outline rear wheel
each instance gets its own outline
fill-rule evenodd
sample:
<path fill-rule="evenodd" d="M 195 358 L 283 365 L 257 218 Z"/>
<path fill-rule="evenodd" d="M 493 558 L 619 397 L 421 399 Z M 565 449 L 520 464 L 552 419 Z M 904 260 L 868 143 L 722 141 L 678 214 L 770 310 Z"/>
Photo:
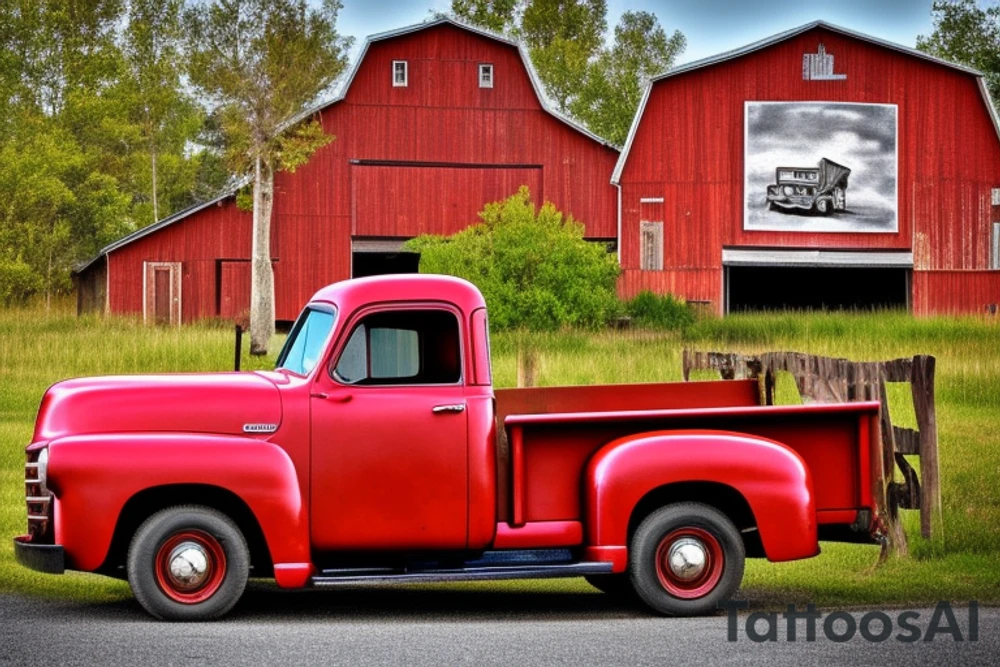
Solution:
<path fill-rule="evenodd" d="M 744 570 L 745 550 L 740 534 L 729 518 L 715 508 L 699 503 L 681 503 L 661 508 L 648 516 L 634 533 L 630 548 L 630 577 L 635 591 L 648 606 L 659 613 L 673 615 L 698 615 L 716 612 L 718 603 L 729 599 L 740 585 Z"/>
<path fill-rule="evenodd" d="M 211 508 L 196 506 L 182 506 L 165 509 L 153 515 L 138 530 L 132 540 L 128 557 L 128 580 L 136 599 L 151 614 L 159 619 L 194 621 L 216 618 L 228 612 L 238 601 L 245 587 L 249 573 L 249 553 L 243 535 L 230 518 Z"/>

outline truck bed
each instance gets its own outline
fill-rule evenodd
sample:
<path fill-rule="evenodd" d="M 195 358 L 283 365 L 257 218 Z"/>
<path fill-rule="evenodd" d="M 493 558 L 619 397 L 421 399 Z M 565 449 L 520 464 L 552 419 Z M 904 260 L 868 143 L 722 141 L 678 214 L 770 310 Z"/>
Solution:
<path fill-rule="evenodd" d="M 580 480 L 589 459 L 605 444 L 617 438 L 638 433 L 665 430 L 700 430 L 729 431 L 772 439 L 791 447 L 803 458 L 813 477 L 818 524 L 852 524 L 860 508 L 871 507 L 871 446 L 878 403 L 777 406 L 760 406 L 756 380 L 568 388 L 497 391 L 498 413 L 504 432 L 499 449 L 501 475 L 499 517 L 515 525 L 543 522 L 576 522 L 582 519 Z"/>

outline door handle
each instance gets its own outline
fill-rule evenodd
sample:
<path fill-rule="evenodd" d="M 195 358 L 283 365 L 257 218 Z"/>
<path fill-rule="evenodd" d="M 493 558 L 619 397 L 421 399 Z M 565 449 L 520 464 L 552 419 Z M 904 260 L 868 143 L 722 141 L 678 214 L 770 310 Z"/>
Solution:
<path fill-rule="evenodd" d="M 329 393 L 323 392 L 311 393 L 309 397 L 322 399 L 340 403 L 345 403 L 351 401 L 353 397 L 352 393 L 340 392 Z"/>
<path fill-rule="evenodd" d="M 439 405 L 432 408 L 432 412 L 436 414 L 451 412 L 458 413 L 463 412 L 466 407 L 464 403 L 460 403 L 458 404 L 451 404 Z"/>

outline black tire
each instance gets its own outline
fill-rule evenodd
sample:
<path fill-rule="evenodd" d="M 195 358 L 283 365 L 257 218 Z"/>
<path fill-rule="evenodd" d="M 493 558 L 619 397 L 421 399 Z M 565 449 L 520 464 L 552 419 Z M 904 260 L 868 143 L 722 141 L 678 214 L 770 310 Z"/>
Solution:
<path fill-rule="evenodd" d="M 728 600 L 739 587 L 744 573 L 745 549 L 739 531 L 725 514 L 710 506 L 694 502 L 673 504 L 655 511 L 643 520 L 630 541 L 629 570 L 632 585 L 641 600 L 653 610 L 663 615 L 688 616 L 717 613 L 719 603 Z M 681 581 L 665 563 L 663 557 L 678 540 L 689 538 L 701 542 L 707 555 L 704 573 L 693 581 Z"/>
<path fill-rule="evenodd" d="M 242 533 L 230 518 L 217 510 L 201 506 L 176 506 L 159 511 L 144 522 L 134 535 L 129 549 L 127 565 L 128 580 L 134 595 L 143 608 L 156 618 L 174 621 L 201 621 L 217 618 L 228 612 L 241 597 L 249 576 L 249 552 Z M 196 545 L 196 550 L 207 555 L 206 575 L 201 584 L 183 584 L 173 577 L 167 565 L 171 554 L 192 544 Z"/>
<path fill-rule="evenodd" d="M 832 207 L 829 201 L 824 199 L 820 199 L 815 204 L 817 212 L 822 215 L 827 215 Z"/>
<path fill-rule="evenodd" d="M 600 591 L 617 599 L 624 601 L 629 601 L 635 599 L 635 592 L 628 574 L 626 573 L 621 573 L 617 574 L 588 575 L 584 578 L 589 584 Z"/>

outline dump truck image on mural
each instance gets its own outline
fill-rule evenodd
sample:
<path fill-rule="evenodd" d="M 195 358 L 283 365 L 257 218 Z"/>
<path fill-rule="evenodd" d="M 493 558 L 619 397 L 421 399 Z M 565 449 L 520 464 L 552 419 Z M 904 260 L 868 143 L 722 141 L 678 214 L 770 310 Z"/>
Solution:
<path fill-rule="evenodd" d="M 816 168 L 806 167 L 780 167 L 776 169 L 776 184 L 767 186 L 767 200 L 771 210 L 792 213 L 816 213 L 825 215 L 835 211 L 843 211 L 846 207 L 846 190 L 851 169 L 823 157 Z"/>

